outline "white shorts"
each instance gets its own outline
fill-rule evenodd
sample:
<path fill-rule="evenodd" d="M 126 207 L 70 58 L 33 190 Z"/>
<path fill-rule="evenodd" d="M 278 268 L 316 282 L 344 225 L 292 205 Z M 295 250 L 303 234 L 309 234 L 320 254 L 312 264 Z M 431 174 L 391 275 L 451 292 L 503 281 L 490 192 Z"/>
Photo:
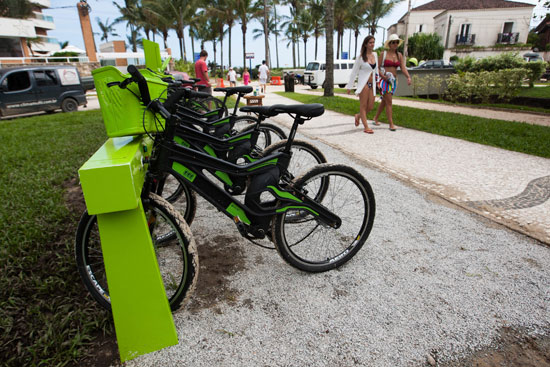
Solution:
<path fill-rule="evenodd" d="M 266 84 L 267 80 L 267 78 L 264 78 L 260 77 L 259 80 L 260 84 Z"/>

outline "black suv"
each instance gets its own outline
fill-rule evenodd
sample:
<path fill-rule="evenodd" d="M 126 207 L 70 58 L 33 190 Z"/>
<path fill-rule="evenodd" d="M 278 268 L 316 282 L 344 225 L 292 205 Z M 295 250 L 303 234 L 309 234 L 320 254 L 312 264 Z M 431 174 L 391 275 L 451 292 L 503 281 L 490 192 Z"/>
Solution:
<path fill-rule="evenodd" d="M 0 69 L 0 116 L 4 116 L 41 111 L 52 111 L 60 108 L 65 112 L 77 111 L 79 105 L 86 105 L 87 101 L 85 93 L 78 70 L 72 66 L 42 66 L 38 67 L 21 67 Z"/>

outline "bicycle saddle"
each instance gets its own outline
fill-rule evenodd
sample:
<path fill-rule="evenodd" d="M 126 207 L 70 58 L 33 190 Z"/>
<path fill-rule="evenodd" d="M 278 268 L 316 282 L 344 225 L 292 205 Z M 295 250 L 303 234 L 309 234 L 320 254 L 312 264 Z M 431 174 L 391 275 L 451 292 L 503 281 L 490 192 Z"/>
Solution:
<path fill-rule="evenodd" d="M 320 116 L 324 113 L 324 105 L 317 103 L 313 104 L 286 105 L 279 104 L 270 106 L 273 112 L 280 113 L 290 113 L 295 114 L 299 116 L 311 118 L 315 117 Z"/>
<path fill-rule="evenodd" d="M 250 112 L 262 115 L 262 116 L 271 117 L 278 115 L 279 113 L 272 110 L 272 106 L 244 106 L 239 109 L 242 112 Z"/>
<path fill-rule="evenodd" d="M 245 94 L 249 93 L 253 91 L 253 88 L 250 86 L 240 86 L 236 87 L 230 87 L 222 88 L 220 87 L 214 88 L 214 91 L 218 91 L 225 92 L 228 96 L 239 93 L 244 94 Z"/>

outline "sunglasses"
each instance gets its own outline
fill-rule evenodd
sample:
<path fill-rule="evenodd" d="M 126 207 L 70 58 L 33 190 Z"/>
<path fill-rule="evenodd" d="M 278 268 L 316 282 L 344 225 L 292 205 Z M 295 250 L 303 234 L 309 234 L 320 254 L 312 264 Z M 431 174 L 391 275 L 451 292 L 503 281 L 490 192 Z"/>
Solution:
<path fill-rule="evenodd" d="M 399 44 L 399 41 L 390 41 L 389 44 Z"/>

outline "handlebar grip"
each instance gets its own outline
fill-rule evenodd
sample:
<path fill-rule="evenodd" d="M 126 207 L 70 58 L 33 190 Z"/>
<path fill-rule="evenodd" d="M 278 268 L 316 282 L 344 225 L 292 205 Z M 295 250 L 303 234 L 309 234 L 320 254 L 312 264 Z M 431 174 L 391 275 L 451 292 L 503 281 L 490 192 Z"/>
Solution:
<path fill-rule="evenodd" d="M 145 78 L 138 70 L 134 65 L 129 65 L 127 69 L 127 71 L 131 74 L 132 78 L 138 85 L 142 101 L 144 105 L 148 105 L 151 101 L 148 87 L 147 82 Z"/>
<path fill-rule="evenodd" d="M 189 90 L 190 89 L 182 88 L 174 88 L 176 89 L 171 89 L 171 93 L 169 93 L 169 95 L 167 99 L 164 103 L 164 107 L 173 114 L 174 110 L 175 104 L 185 96 L 186 96 Z"/>

